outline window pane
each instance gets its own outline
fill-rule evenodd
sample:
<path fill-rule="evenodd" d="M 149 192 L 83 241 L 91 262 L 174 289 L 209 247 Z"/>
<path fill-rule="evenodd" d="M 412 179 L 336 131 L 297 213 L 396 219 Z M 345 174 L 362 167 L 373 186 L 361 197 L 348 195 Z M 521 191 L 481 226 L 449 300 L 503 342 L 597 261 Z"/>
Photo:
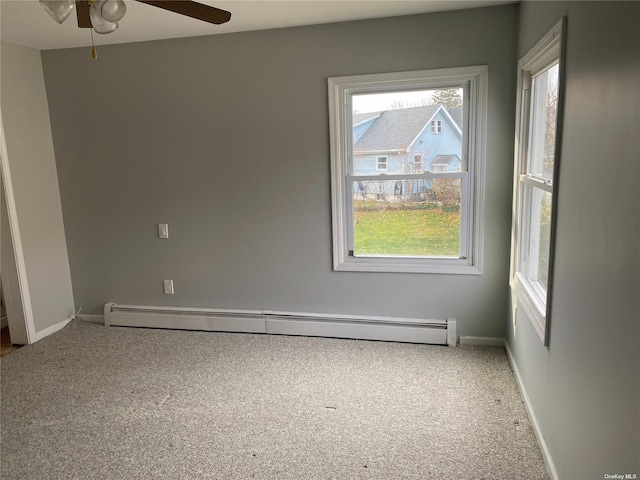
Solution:
<path fill-rule="evenodd" d="M 531 128 L 531 142 L 529 164 L 529 173 L 553 180 L 553 173 L 555 157 L 555 148 L 558 104 L 558 84 L 559 64 L 555 65 L 532 79 L 532 96 L 531 113 L 532 117 Z"/>
<path fill-rule="evenodd" d="M 414 156 L 413 166 L 412 164 L 411 169 L 410 169 L 412 173 L 421 173 L 423 172 L 422 163 L 422 155 L 418 154 Z"/>
<path fill-rule="evenodd" d="M 539 246 L 537 270 L 537 278 L 546 291 L 548 284 L 549 263 L 551 218 L 551 208 L 552 194 L 542 190 L 540 197 L 539 226 L 538 242 Z"/>
<path fill-rule="evenodd" d="M 353 159 L 351 175 L 387 175 L 413 173 L 417 171 L 442 172 L 460 172 L 463 168 L 462 164 L 463 124 L 463 87 L 390 92 L 374 94 L 352 94 Z M 387 169 L 380 168 L 379 155 L 387 156 Z M 416 166 L 416 158 L 421 160 Z"/>
<path fill-rule="evenodd" d="M 377 163 L 376 170 L 379 171 L 385 171 L 385 173 L 388 169 L 388 158 L 385 156 L 381 156 L 377 157 Z"/>
<path fill-rule="evenodd" d="M 461 179 L 414 180 L 404 180 L 354 181 L 352 185 L 353 201 L 354 255 L 435 256 L 459 257 L 460 248 L 460 207 Z"/>
<path fill-rule="evenodd" d="M 520 270 L 528 279 L 542 290 L 546 291 L 548 283 L 549 265 L 550 243 L 551 210 L 552 194 L 531 185 L 523 185 L 523 196 L 524 202 L 522 217 L 528 219 L 528 237 L 523 239 L 522 249 L 528 251 L 528 255 L 523 256 Z"/>

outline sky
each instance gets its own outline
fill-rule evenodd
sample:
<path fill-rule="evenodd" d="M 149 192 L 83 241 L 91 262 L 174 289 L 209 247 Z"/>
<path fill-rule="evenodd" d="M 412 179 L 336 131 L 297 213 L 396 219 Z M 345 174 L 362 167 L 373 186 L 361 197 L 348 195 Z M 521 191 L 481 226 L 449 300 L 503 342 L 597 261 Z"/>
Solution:
<path fill-rule="evenodd" d="M 419 91 L 395 92 L 376 94 L 363 94 L 353 95 L 352 102 L 354 113 L 366 113 L 376 111 L 386 110 L 390 108 L 391 104 L 395 101 L 404 102 L 409 106 L 420 106 L 424 100 L 426 106 L 429 102 L 431 90 L 421 90 Z"/>
<path fill-rule="evenodd" d="M 352 96 L 353 113 L 365 113 L 377 111 L 388 110 L 392 108 L 398 108 L 397 104 L 400 104 L 400 108 L 405 108 L 429 105 L 431 102 L 431 96 L 434 90 L 428 90 L 396 91 L 387 93 L 365 94 L 356 94 Z M 393 107 L 394 102 L 397 102 L 395 107 Z"/>

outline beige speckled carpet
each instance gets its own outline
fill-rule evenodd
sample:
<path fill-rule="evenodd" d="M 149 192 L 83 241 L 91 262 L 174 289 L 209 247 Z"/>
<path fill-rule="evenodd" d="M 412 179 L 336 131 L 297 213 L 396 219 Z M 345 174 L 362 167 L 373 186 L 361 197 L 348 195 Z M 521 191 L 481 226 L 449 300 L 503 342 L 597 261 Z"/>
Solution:
<path fill-rule="evenodd" d="M 502 348 L 476 347 L 447 347 L 334 339 L 104 327 L 76 320 L 59 332 L 35 344 L 16 351 L 1 359 L 1 479 L 14 479 L 437 479 L 539 480 L 549 478 L 505 354 Z"/>

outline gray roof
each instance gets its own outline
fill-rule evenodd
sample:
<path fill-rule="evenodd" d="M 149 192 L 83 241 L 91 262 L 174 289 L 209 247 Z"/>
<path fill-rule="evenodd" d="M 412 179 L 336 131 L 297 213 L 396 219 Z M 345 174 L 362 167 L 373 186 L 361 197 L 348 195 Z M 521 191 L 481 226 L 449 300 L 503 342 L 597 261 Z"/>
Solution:
<path fill-rule="evenodd" d="M 381 113 L 380 111 L 376 111 L 378 112 L 373 112 L 357 114 L 353 114 L 352 118 L 353 124 L 354 126 L 371 119 L 378 117 Z"/>
<path fill-rule="evenodd" d="M 441 105 L 428 106 L 384 111 L 380 113 L 380 117 L 373 123 L 356 143 L 353 148 L 354 152 L 379 151 L 387 151 L 399 149 L 406 149 L 422 130 Z M 356 116 L 354 114 L 354 124 Z"/>
<path fill-rule="evenodd" d="M 460 158 L 456 155 L 436 155 L 431 162 L 431 165 L 449 165 L 456 159 L 460 160 L 458 159 Z"/>
<path fill-rule="evenodd" d="M 462 106 L 457 106 L 459 107 L 454 107 L 447 110 L 453 119 L 456 123 L 459 129 L 462 130 L 463 108 Z"/>

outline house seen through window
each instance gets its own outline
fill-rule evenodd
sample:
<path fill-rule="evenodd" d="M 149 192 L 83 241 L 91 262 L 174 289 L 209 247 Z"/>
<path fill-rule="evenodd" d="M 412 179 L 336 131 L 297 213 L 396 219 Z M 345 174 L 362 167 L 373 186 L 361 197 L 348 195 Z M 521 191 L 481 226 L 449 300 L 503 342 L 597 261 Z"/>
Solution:
<path fill-rule="evenodd" d="M 458 257 L 460 253 L 460 200 L 462 184 L 461 178 L 454 176 L 402 178 L 366 178 L 382 171 L 392 176 L 425 172 L 442 174 L 461 172 L 461 163 L 463 139 L 463 89 L 458 87 L 447 88 L 447 104 L 438 103 L 434 95 L 446 89 L 432 89 L 413 91 L 411 98 L 404 92 L 354 95 L 352 99 L 352 120 L 354 129 L 361 125 L 363 131 L 353 143 L 353 215 L 354 255 L 385 255 Z M 443 123 L 447 124 L 446 134 L 435 138 L 430 133 L 443 133 Z M 416 171 L 416 157 L 420 168 Z M 380 152 L 389 152 L 381 157 Z"/>
<path fill-rule="evenodd" d="M 369 88 L 344 94 L 348 108 L 340 112 L 332 112 L 332 121 L 349 132 L 333 158 L 333 170 L 340 173 L 338 185 L 334 184 L 334 245 L 338 246 L 336 266 L 341 269 L 381 271 L 444 271 L 454 273 L 478 273 L 478 252 L 473 240 L 477 230 L 477 212 L 473 179 L 479 157 L 470 145 L 470 128 L 478 128 L 478 94 L 477 75 L 455 77 L 441 86 L 435 81 L 429 81 L 427 72 L 418 72 L 428 78 L 413 82 L 412 88 L 406 88 L 401 78 L 397 89 L 392 89 L 384 82 L 378 90 L 374 77 Z M 423 83 L 423 88 L 417 88 L 415 83 Z"/>

